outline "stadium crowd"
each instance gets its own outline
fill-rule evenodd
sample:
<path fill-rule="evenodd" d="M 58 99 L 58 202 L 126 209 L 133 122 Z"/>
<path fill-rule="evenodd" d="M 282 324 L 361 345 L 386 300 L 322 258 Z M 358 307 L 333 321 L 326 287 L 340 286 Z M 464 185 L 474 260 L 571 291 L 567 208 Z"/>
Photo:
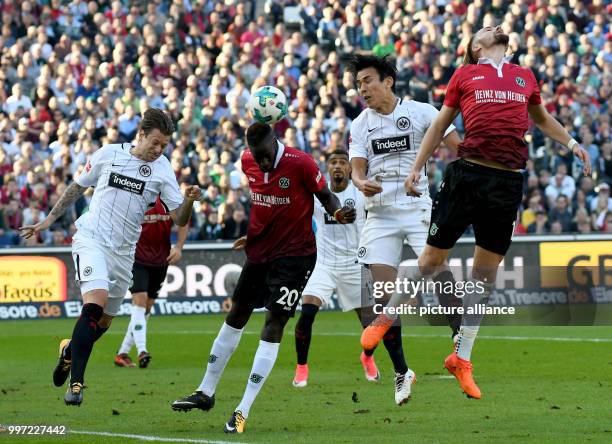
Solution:
<path fill-rule="evenodd" d="M 342 68 L 342 54 L 359 51 L 396 57 L 398 66 L 397 95 L 441 106 L 449 78 L 462 62 L 465 44 L 473 32 L 483 26 L 500 24 L 509 36 L 513 62 L 530 67 L 538 80 L 545 105 L 592 156 L 594 177 L 581 177 L 581 167 L 569 151 L 532 128 L 527 136 L 531 158 L 526 172 L 524 205 L 517 217 L 516 234 L 612 232 L 612 144 L 610 124 L 612 97 L 612 31 L 610 27 L 611 4 L 602 0 L 584 1 L 537 0 L 506 2 L 499 0 L 388 1 L 384 0 L 266 0 L 263 14 L 256 15 L 258 3 L 235 0 L 114 1 L 4 0 L 0 3 L 1 22 L 0 39 L 0 245 L 19 245 L 17 227 L 42 220 L 96 148 L 108 143 L 133 141 L 142 114 L 149 106 L 167 109 L 178 128 L 166 153 L 180 183 L 197 184 L 205 190 L 204 202 L 195 206 L 189 239 L 194 240 L 234 239 L 245 233 L 249 210 L 248 185 L 240 171 L 239 156 L 244 147 L 244 131 L 250 122 L 245 109 L 252 89 L 269 84 L 281 88 L 289 99 L 289 116 L 274 127 L 284 142 L 312 154 L 324 169 L 324 152 L 347 146 L 349 124 L 364 108 L 350 75 Z M 89 193 L 51 227 L 48 233 L 25 241 L 25 245 L 70 244 L 76 218 L 88 209 Z M 428 165 L 431 193 L 435 194 L 452 153 L 442 147 Z"/>

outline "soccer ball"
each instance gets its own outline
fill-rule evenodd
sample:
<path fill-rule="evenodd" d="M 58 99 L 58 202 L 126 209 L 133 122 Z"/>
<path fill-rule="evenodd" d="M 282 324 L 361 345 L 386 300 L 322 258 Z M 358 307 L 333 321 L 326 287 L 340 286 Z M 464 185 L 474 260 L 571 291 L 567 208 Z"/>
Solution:
<path fill-rule="evenodd" d="M 253 118 L 260 123 L 273 124 L 281 120 L 287 114 L 287 99 L 284 93 L 274 86 L 263 86 L 254 92 L 251 96 L 248 106 L 250 112 Z"/>

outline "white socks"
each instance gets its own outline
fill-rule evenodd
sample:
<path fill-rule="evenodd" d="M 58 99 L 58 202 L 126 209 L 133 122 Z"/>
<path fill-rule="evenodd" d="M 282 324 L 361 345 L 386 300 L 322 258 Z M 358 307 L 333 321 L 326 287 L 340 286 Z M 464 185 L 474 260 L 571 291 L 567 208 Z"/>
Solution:
<path fill-rule="evenodd" d="M 457 339 L 455 346 L 455 350 L 458 357 L 465 360 L 470 361 L 472 349 L 480 326 L 461 326 Z"/>
<path fill-rule="evenodd" d="M 243 329 L 235 329 L 224 322 L 213 344 L 208 361 L 208 363 L 204 377 L 198 389 L 208 396 L 214 395 L 216 388 L 229 359 L 239 344 Z"/>
<path fill-rule="evenodd" d="M 128 354 L 133 346 L 134 342 L 131 329 L 131 322 L 130 322 L 127 329 L 121 346 L 118 352 L 118 354 Z"/>
<path fill-rule="evenodd" d="M 146 334 L 147 322 L 150 316 L 150 313 L 145 316 L 146 309 L 138 306 L 132 305 L 131 310 L 131 319 L 123 341 L 118 353 L 119 354 L 128 354 L 133 346 L 136 345 L 138 350 L 138 355 L 142 351 L 146 351 Z M 133 328 L 138 325 L 138 329 Z"/>
<path fill-rule="evenodd" d="M 483 288 L 482 292 L 477 292 L 470 294 L 466 294 L 463 298 L 463 306 L 466 312 L 462 317 L 462 324 L 460 328 L 455 346 L 455 352 L 459 358 L 470 361 L 472 349 L 481 324 L 484 316 L 482 313 L 468 314 L 468 308 L 475 308 L 478 304 L 488 305 L 490 295 L 494 288 L 494 284 L 487 282 L 474 279 L 477 288 Z"/>
<path fill-rule="evenodd" d="M 136 306 L 132 306 L 130 328 L 139 355 L 142 351 L 147 351 L 146 342 L 146 338 L 147 322 L 145 317 L 146 309 L 143 307 Z"/>
<path fill-rule="evenodd" d="M 248 417 L 250 409 L 255 399 L 272 369 L 275 363 L 278 353 L 280 343 L 273 343 L 260 340 L 259 346 L 256 352 L 250 376 L 242 399 L 236 410 L 241 412 L 244 418 Z"/>

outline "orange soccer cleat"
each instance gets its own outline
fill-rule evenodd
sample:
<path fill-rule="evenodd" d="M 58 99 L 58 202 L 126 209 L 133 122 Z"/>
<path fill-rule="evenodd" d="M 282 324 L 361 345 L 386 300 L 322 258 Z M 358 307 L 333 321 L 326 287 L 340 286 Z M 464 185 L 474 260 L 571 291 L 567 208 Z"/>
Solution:
<path fill-rule="evenodd" d="M 385 314 L 381 314 L 367 327 L 363 330 L 361 337 L 361 344 L 364 350 L 372 350 L 377 346 L 394 322 L 394 319 L 389 318 Z"/>
<path fill-rule="evenodd" d="M 459 358 L 455 352 L 454 352 L 445 359 L 444 366 L 458 381 L 462 390 L 469 397 L 467 398 L 481 399 L 481 392 L 474 380 L 472 374 L 472 365 L 470 361 Z"/>
<path fill-rule="evenodd" d="M 122 353 L 115 356 L 114 362 L 116 366 L 120 367 L 131 368 L 136 367 L 136 365 L 126 353 Z"/>
<path fill-rule="evenodd" d="M 298 388 L 302 388 L 307 386 L 308 374 L 308 365 L 306 364 L 301 365 L 297 364 L 294 378 L 292 383 L 294 387 Z"/>
<path fill-rule="evenodd" d="M 366 379 L 369 381 L 378 381 L 380 378 L 380 374 L 378 370 L 373 356 L 366 356 L 364 352 L 362 352 L 360 358 L 361 363 L 364 370 Z"/>

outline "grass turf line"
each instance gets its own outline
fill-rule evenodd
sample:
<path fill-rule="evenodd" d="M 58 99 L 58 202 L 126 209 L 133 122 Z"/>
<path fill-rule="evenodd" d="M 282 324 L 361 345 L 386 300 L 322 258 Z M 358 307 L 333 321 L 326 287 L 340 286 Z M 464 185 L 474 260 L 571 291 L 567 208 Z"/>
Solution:
<path fill-rule="evenodd" d="M 147 370 L 115 368 L 112 361 L 129 319 L 118 318 L 110 330 L 115 333 L 103 337 L 96 345 L 87 369 L 85 400 L 80 409 L 63 405 L 64 390 L 53 387 L 50 374 L 56 361 L 58 340 L 70 334 L 74 320 L 16 321 L 0 322 L 0 424 L 60 424 L 79 430 L 216 441 L 316 443 L 321 442 L 470 442 L 609 442 L 612 438 L 612 389 L 610 343 L 585 342 L 486 340 L 477 341 L 474 352 L 475 377 L 483 392 L 482 401 L 467 400 L 454 380 L 440 377 L 447 374 L 441 364 L 451 348 L 450 337 L 405 337 L 404 347 L 409 365 L 420 378 L 413 390 L 413 399 L 400 409 L 393 404 L 392 368 L 383 346 L 375 354 L 383 379 L 378 383 L 366 383 L 360 364 L 358 336 L 316 336 L 317 332 L 326 333 L 360 331 L 354 313 L 320 313 L 315 324 L 311 350 L 309 387 L 299 390 L 290 387 L 295 364 L 293 336 L 285 335 L 276 366 L 252 409 L 244 435 L 233 437 L 222 432 L 223 425 L 241 399 L 258 341 L 257 334 L 244 335 L 217 390 L 217 404 L 211 412 L 174 413 L 169 406 L 171 401 L 194 390 L 201 380 L 214 333 L 172 334 L 187 331 L 218 331 L 222 316 L 152 317 L 149 326 L 149 348 L 154 358 Z M 612 338 L 611 327 L 482 327 L 481 335 L 500 336 Z M 75 434 L 62 437 L 19 437 L 19 442 L 83 442 L 85 436 Z M 443 327 L 403 327 L 408 334 L 445 335 L 449 330 Z M 86 436 L 87 443 L 126 443 L 126 437 Z M 255 313 L 247 329 L 250 333 L 259 331 L 264 317 Z M 287 328 L 290 333 L 296 323 L 293 319 Z M 0 433 L 0 440 L 12 438 Z M 358 402 L 352 400 L 355 391 Z"/>

